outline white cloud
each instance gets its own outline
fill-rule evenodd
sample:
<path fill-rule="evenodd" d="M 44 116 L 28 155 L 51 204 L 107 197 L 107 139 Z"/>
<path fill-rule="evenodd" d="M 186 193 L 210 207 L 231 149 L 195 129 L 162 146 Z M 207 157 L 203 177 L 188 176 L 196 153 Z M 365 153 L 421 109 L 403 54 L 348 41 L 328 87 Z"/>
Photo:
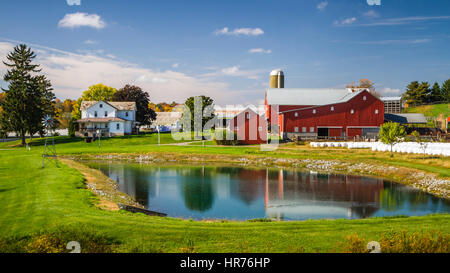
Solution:
<path fill-rule="evenodd" d="M 364 17 L 373 18 L 377 18 L 381 16 L 374 10 L 370 10 L 364 13 L 363 14 Z"/>
<path fill-rule="evenodd" d="M 394 18 L 379 20 L 374 22 L 363 24 L 358 24 L 358 26 L 387 26 L 404 25 L 411 24 L 419 22 L 436 21 L 441 21 L 450 20 L 450 16 L 417 16 L 413 17 L 408 17 Z"/>
<path fill-rule="evenodd" d="M 115 59 L 92 55 L 87 53 L 74 53 L 38 45 L 27 43 L 37 54 L 36 63 L 40 64 L 43 72 L 52 83 L 55 95 L 61 99 L 70 98 L 75 99 L 81 96 L 82 92 L 94 84 L 101 83 L 120 88 L 126 84 L 135 84 L 149 92 L 151 100 L 155 102 L 170 101 L 184 102 L 187 97 L 201 95 L 211 96 L 218 104 L 235 103 L 236 96 L 242 96 L 242 102 L 252 102 L 263 95 L 264 90 L 232 90 L 226 82 L 220 80 L 168 70 L 162 71 L 144 67 Z M 6 54 L 12 50 L 14 45 L 21 42 L 8 40 L 10 42 L 0 42 L 0 60 L 5 60 Z M 236 74 L 249 72 L 224 69 L 225 73 Z M 0 61 L 0 72 L 2 76 L 6 69 Z"/>
<path fill-rule="evenodd" d="M 346 18 L 339 21 L 340 20 L 335 21 L 334 24 L 335 25 L 337 26 L 348 25 L 355 23 L 357 21 L 356 17 L 349 17 L 351 18 Z"/>
<path fill-rule="evenodd" d="M 239 66 L 235 65 L 237 66 L 228 67 L 220 69 L 217 69 L 215 72 L 207 73 L 200 76 L 207 77 L 219 77 L 223 76 L 234 77 L 242 77 L 254 80 L 255 79 L 259 79 L 261 73 L 268 72 L 264 70 L 241 70 Z"/>
<path fill-rule="evenodd" d="M 228 27 L 224 27 L 223 29 L 217 30 L 214 33 L 217 35 L 226 35 L 239 36 L 243 35 L 250 36 L 258 36 L 264 34 L 264 32 L 262 29 L 258 28 L 237 28 L 231 31 L 230 30 Z"/>
<path fill-rule="evenodd" d="M 415 39 L 395 40 L 383 40 L 373 41 L 369 41 L 357 42 L 360 44 L 366 44 L 383 45 L 402 44 L 421 44 L 428 43 L 432 41 L 433 40 L 425 38 L 423 39 Z"/>
<path fill-rule="evenodd" d="M 322 1 L 324 2 L 321 2 L 317 5 L 317 9 L 321 11 L 322 11 L 328 6 L 328 2 L 326 1 Z"/>
<path fill-rule="evenodd" d="M 255 49 L 251 49 L 250 48 L 249 53 L 259 53 L 270 54 L 273 52 L 270 49 L 266 50 L 262 48 L 253 48 Z"/>
<path fill-rule="evenodd" d="M 66 0 L 67 4 L 71 6 L 76 5 L 78 6 L 81 5 L 81 0 Z"/>
<path fill-rule="evenodd" d="M 399 89 L 392 88 L 386 87 L 379 91 L 382 96 L 400 96 L 402 93 L 403 92 Z"/>
<path fill-rule="evenodd" d="M 99 42 L 94 40 L 88 40 L 84 41 L 84 44 L 92 45 L 96 45 L 100 43 Z"/>
<path fill-rule="evenodd" d="M 99 15 L 95 14 L 91 14 L 76 12 L 78 13 L 66 14 L 64 18 L 59 21 L 58 26 L 60 27 L 71 28 L 86 27 L 90 27 L 98 29 L 103 29 L 106 25 L 106 24 Z"/>
<path fill-rule="evenodd" d="M 179 67 L 179 63 L 174 63 L 173 65 L 172 63 L 172 68 L 178 68 Z"/>

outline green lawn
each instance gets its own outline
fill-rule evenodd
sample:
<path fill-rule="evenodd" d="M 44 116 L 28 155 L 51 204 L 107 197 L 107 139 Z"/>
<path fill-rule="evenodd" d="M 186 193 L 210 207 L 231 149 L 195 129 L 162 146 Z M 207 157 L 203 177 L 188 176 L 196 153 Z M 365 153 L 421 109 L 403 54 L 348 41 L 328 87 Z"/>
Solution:
<path fill-rule="evenodd" d="M 45 169 L 41 169 L 42 140 L 35 140 L 29 151 L 22 147 L 10 147 L 16 143 L 0 143 L 0 225 L 0 237 L 22 237 L 61 225 L 68 225 L 83 232 L 82 227 L 87 226 L 102 233 L 118 242 L 115 251 L 180 252 L 189 249 L 196 252 L 293 252 L 297 251 L 320 252 L 332 251 L 347 236 L 356 232 L 369 240 L 377 240 L 381 233 L 393 230 L 406 230 L 410 232 L 425 230 L 439 230 L 446 235 L 450 232 L 450 218 L 449 214 L 402 218 L 375 218 L 363 220 L 317 220 L 293 222 L 204 222 L 167 218 L 152 217 L 124 212 L 103 211 L 92 204 L 97 198 L 85 187 L 83 176 L 76 170 L 62 164 L 59 169 L 49 162 Z M 58 137 L 57 152 L 67 154 L 92 153 L 121 153 L 166 152 L 185 154 L 216 154 L 305 158 L 339 158 L 357 161 L 365 159 L 376 162 L 386 162 L 390 160 L 388 154 L 381 153 L 376 154 L 366 150 L 353 152 L 342 149 L 331 149 L 326 152 L 305 147 L 287 146 L 273 153 L 261 152 L 258 147 L 199 147 L 190 145 L 182 146 L 157 146 L 157 135 L 128 137 L 101 140 L 103 145 L 98 149 L 98 143 L 88 143 L 64 137 Z M 449 176 L 447 159 L 432 158 L 425 160 L 418 160 L 411 156 L 397 155 L 391 163 L 435 172 L 445 176 Z M 171 143 L 170 135 L 161 135 L 161 142 Z"/>

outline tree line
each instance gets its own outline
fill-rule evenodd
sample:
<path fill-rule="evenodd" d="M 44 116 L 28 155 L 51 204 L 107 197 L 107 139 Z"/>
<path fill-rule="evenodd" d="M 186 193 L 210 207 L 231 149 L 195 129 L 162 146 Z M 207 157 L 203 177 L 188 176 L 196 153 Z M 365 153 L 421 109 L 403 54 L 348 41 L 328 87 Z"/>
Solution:
<path fill-rule="evenodd" d="M 428 82 L 422 82 L 414 81 L 409 84 L 408 85 L 405 92 L 402 97 L 404 101 L 410 104 L 415 105 L 422 104 L 439 102 L 448 103 L 450 102 L 450 78 L 440 85 L 436 81 L 432 87 L 430 85 Z"/>

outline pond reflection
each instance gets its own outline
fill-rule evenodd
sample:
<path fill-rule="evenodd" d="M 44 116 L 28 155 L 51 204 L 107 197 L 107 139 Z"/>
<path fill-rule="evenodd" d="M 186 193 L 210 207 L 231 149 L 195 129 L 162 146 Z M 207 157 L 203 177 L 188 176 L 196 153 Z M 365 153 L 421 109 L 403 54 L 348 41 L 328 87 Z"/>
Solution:
<path fill-rule="evenodd" d="M 400 184 L 390 182 L 380 179 L 348 175 L 326 174 L 318 174 L 278 169 L 255 169 L 231 167 L 156 166 L 150 165 L 86 162 L 89 166 L 100 170 L 118 183 L 120 190 L 136 198 L 136 200 L 151 210 L 167 213 L 170 217 L 178 217 L 200 219 L 239 219 L 272 218 L 290 220 L 343 218 L 352 219 L 378 216 L 407 215 L 422 215 L 441 212 L 450 212 L 448 201 Z"/>

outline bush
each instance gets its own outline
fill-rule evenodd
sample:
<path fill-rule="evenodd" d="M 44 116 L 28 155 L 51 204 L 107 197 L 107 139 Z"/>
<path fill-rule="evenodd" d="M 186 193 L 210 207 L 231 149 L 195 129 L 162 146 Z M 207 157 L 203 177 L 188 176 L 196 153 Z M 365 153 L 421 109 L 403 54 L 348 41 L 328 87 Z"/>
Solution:
<path fill-rule="evenodd" d="M 450 253 L 450 235 L 444 235 L 439 231 L 425 231 L 413 233 L 409 233 L 406 231 L 392 231 L 381 234 L 379 241 L 382 253 Z M 366 253 L 371 252 L 366 248 L 369 241 L 361 237 L 357 234 L 347 236 L 344 243 L 340 245 L 339 252 L 348 253 Z"/>
<path fill-rule="evenodd" d="M 75 137 L 75 133 L 77 129 L 76 127 L 77 127 L 76 119 L 75 118 L 71 118 L 69 122 L 68 131 L 69 136 L 71 137 Z"/>
<path fill-rule="evenodd" d="M 0 239 L 0 252 L 7 253 L 67 253 L 72 250 L 66 249 L 67 244 L 72 241 L 80 243 L 82 253 L 107 253 L 112 252 L 113 248 L 117 242 L 105 235 L 87 226 L 81 225 L 75 226 L 63 226 L 54 228 L 54 229 L 43 231 L 33 235 L 20 238 L 15 237 L 11 238 L 6 238 Z"/>
<path fill-rule="evenodd" d="M 237 136 L 235 132 L 233 132 L 226 130 L 219 130 L 215 132 L 214 142 L 218 145 L 235 146 L 239 144 L 239 141 L 237 140 Z M 227 137 L 228 134 L 228 139 Z M 229 136 L 231 135 L 232 137 Z M 220 138 L 222 139 L 217 139 Z"/>

